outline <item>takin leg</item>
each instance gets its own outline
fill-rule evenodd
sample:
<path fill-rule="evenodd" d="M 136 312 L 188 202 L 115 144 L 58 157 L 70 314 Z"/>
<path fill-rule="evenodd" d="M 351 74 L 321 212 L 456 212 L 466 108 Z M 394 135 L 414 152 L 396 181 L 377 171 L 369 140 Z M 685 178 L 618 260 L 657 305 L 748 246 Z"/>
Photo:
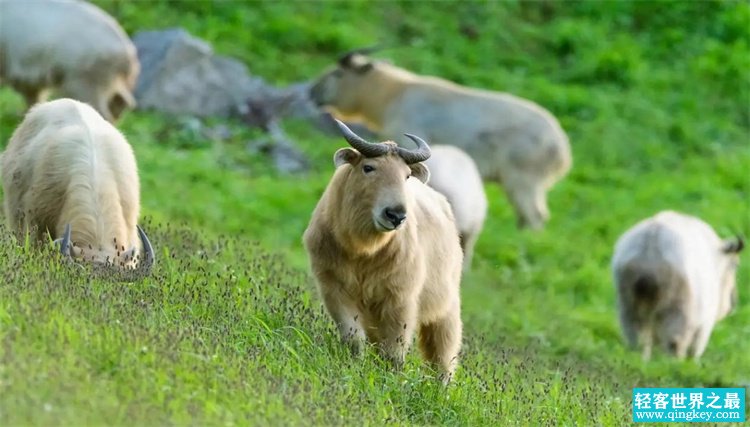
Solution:
<path fill-rule="evenodd" d="M 519 228 L 541 229 L 550 216 L 547 204 L 546 193 L 546 188 L 543 182 L 535 177 L 524 171 L 515 170 L 508 174 L 509 176 L 503 177 L 502 184 L 517 215 Z"/>
<path fill-rule="evenodd" d="M 653 343 L 654 339 L 653 328 L 650 324 L 640 330 L 638 334 L 638 342 L 642 349 L 642 360 L 645 362 L 650 360 L 652 353 Z"/>
<path fill-rule="evenodd" d="M 460 350 L 462 337 L 462 323 L 460 317 L 460 307 L 455 307 L 446 316 L 433 322 L 422 325 L 420 331 L 420 347 L 424 357 L 427 360 L 440 372 L 442 382 L 446 384 L 450 382 L 453 376 L 458 360 L 458 355 Z"/>
<path fill-rule="evenodd" d="M 418 309 L 416 303 L 408 303 L 400 302 L 400 304 L 388 301 L 382 304 L 378 310 L 374 311 L 373 322 L 374 329 L 371 334 L 378 345 L 382 355 L 391 362 L 396 369 L 402 369 L 406 355 L 412 342 L 417 325 L 417 315 Z"/>
<path fill-rule="evenodd" d="M 362 351 L 364 346 L 365 338 L 364 330 L 361 323 L 362 322 L 361 315 L 354 304 L 349 298 L 337 291 L 330 292 L 326 292 L 321 289 L 321 293 L 327 310 L 336 324 L 340 334 L 342 341 L 348 345 L 354 355 L 359 355 Z"/>
<path fill-rule="evenodd" d="M 687 351 L 692 338 L 695 334 L 695 330 L 688 326 L 687 317 L 680 306 L 673 306 L 657 314 L 658 315 L 659 329 L 659 340 L 668 353 L 680 359 L 684 359 L 687 355 Z"/>
<path fill-rule="evenodd" d="M 666 342 L 666 350 L 678 359 L 682 360 L 686 358 L 689 345 L 689 341 L 684 337 L 675 337 Z"/>
<path fill-rule="evenodd" d="M 713 325 L 705 325 L 700 327 L 695 334 L 695 337 L 691 347 L 691 356 L 695 359 L 700 358 L 707 346 L 711 333 L 712 333 Z"/>
<path fill-rule="evenodd" d="M 637 321 L 627 308 L 621 306 L 619 318 L 623 335 L 627 344 L 630 349 L 637 349 L 639 338 L 641 328 Z"/>
<path fill-rule="evenodd" d="M 473 256 L 474 246 L 478 238 L 478 233 L 462 233 L 460 236 L 460 241 L 464 256 L 463 261 L 463 271 L 466 272 L 470 270 Z"/>
<path fill-rule="evenodd" d="M 642 352 L 641 354 L 643 362 L 651 359 L 654 338 L 653 333 L 653 320 L 649 314 L 645 319 L 639 316 L 626 304 L 620 302 L 619 317 L 621 327 L 623 335 L 628 347 L 632 350 L 641 348 Z"/>

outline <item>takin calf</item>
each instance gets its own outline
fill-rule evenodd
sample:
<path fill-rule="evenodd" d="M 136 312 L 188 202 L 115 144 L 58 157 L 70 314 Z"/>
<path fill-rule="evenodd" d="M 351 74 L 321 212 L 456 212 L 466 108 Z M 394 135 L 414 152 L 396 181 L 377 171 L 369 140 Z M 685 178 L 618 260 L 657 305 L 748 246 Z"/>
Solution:
<path fill-rule="evenodd" d="M 541 228 L 549 217 L 546 196 L 548 189 L 568 172 L 573 162 L 568 139 L 555 117 L 537 104 L 508 94 L 464 87 L 440 78 L 421 76 L 383 62 L 374 62 L 355 51 L 341 57 L 337 66 L 321 75 L 310 89 L 310 99 L 319 106 L 326 107 L 341 120 L 360 121 L 387 138 L 394 139 L 406 131 L 416 133 L 436 144 L 456 145 L 466 151 L 476 162 L 483 178 L 501 184 L 516 211 L 519 227 Z"/>
<path fill-rule="evenodd" d="M 483 227 L 487 211 L 487 200 L 480 174 L 474 161 L 463 151 L 457 147 L 445 145 L 433 145 L 431 157 L 424 162 L 428 167 L 431 173 L 428 185 L 445 196 L 452 208 L 459 234 L 464 255 L 463 264 L 464 271 L 468 271 L 471 266 L 474 246 Z"/>
<path fill-rule="evenodd" d="M 135 102 L 132 93 L 140 68 L 135 47 L 117 22 L 109 15 L 94 5 L 80 1 L 56 0 L 34 0 L 30 1 L 0 1 L 0 81 L 8 84 L 23 95 L 29 107 L 46 99 L 48 90 L 55 89 L 61 97 L 68 97 L 90 104 L 107 120 L 114 122 L 126 108 L 134 108 Z"/>
<path fill-rule="evenodd" d="M 4 204 L 5 213 L 9 226 L 20 234 L 32 232 L 37 241 L 45 241 L 48 233 L 56 238 L 64 255 L 87 260 L 99 265 L 112 265 L 125 269 L 133 269 L 142 260 L 139 270 L 148 273 L 154 261 L 154 253 L 148 238 L 141 228 L 136 225 L 140 207 L 140 190 L 136 163 L 131 147 L 122 135 L 89 105 L 70 99 L 61 99 L 33 106 L 13 134 L 6 150 L 0 157 L 0 166 L 5 197 Z"/>
<path fill-rule="evenodd" d="M 705 350 L 715 324 L 729 313 L 736 303 L 737 293 L 735 274 L 738 264 L 738 253 L 743 249 L 743 242 L 740 238 L 722 241 L 709 225 L 697 218 L 670 211 L 664 211 L 637 224 L 620 237 L 615 247 L 612 265 L 615 286 L 617 291 L 620 321 L 626 340 L 631 347 L 641 346 L 644 360 L 649 360 L 654 340 L 668 352 L 680 359 L 689 354 L 698 359 Z"/>
<path fill-rule="evenodd" d="M 444 197 L 424 184 L 429 179 L 429 170 L 421 163 L 431 155 L 428 145 L 420 138 L 407 134 L 417 145 L 417 150 L 406 150 L 392 142 L 370 143 L 359 137 L 342 123 L 336 121 L 351 147 L 339 149 L 334 155 L 335 173 L 316 207 L 304 236 L 304 242 L 322 299 L 345 341 L 358 353 L 366 339 L 376 344 L 384 356 L 400 368 L 417 329 L 422 353 L 439 371 L 444 382 L 449 382 L 456 366 L 462 335 L 459 292 L 462 257 L 458 234 L 449 204 Z"/>

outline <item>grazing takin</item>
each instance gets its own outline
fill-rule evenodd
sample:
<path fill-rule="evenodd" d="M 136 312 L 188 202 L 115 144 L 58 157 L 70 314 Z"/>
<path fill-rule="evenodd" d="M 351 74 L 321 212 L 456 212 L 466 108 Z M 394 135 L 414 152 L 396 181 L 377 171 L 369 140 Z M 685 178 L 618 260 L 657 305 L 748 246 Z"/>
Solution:
<path fill-rule="evenodd" d="M 61 99 L 33 106 L 13 134 L 5 151 L 0 157 L 0 165 L 5 196 L 4 209 L 9 226 L 20 233 L 32 232 L 35 240 L 46 241 L 48 233 L 59 242 L 63 254 L 102 265 L 111 265 L 132 270 L 142 260 L 139 269 L 147 273 L 154 262 L 154 253 L 148 238 L 137 224 L 140 206 L 139 180 L 133 151 L 123 135 L 88 105 L 71 99 Z"/>
<path fill-rule="evenodd" d="M 383 355 L 400 368 L 417 329 L 421 349 L 425 358 L 439 369 L 444 382 L 450 381 L 456 365 L 462 337 L 459 291 L 462 257 L 458 234 L 449 204 L 444 197 L 424 184 L 429 179 L 429 170 L 421 162 L 430 157 L 430 148 L 421 138 L 407 134 L 417 145 L 416 150 L 406 150 L 392 142 L 370 143 L 355 134 L 341 122 L 336 122 L 352 148 L 340 148 L 334 155 L 335 173 L 316 207 L 303 238 L 322 299 L 345 341 L 358 354 L 366 338 L 377 345 Z"/>
<path fill-rule="evenodd" d="M 507 194 L 517 214 L 519 226 L 541 228 L 549 217 L 546 196 L 548 189 L 566 174 L 571 167 L 572 159 L 568 139 L 555 117 L 535 103 L 507 94 L 464 87 L 439 78 L 422 76 L 383 62 L 374 62 L 358 52 L 351 52 L 341 57 L 337 66 L 321 75 L 310 89 L 310 97 L 317 105 L 329 108 L 339 119 L 359 121 L 388 138 L 394 139 L 406 131 L 416 133 L 437 144 L 455 145 L 468 153 L 477 164 L 483 178 L 500 184 Z"/>
<path fill-rule="evenodd" d="M 31 1 L 0 1 L 0 81 L 8 84 L 24 97 L 29 107 L 46 99 L 48 91 L 55 90 L 59 96 L 72 98 L 90 104 L 107 120 L 114 122 L 126 108 L 134 108 L 135 102 L 132 93 L 140 68 L 135 47 L 117 22 L 109 15 L 94 5 L 81 1 L 55 0 L 35 0 Z"/>
<path fill-rule="evenodd" d="M 464 253 L 463 267 L 465 272 L 470 269 L 474 246 L 483 226 L 487 211 L 487 200 L 480 174 L 475 163 L 467 154 L 457 147 L 445 145 L 432 145 L 431 150 L 431 157 L 424 162 L 428 167 L 431 173 L 428 185 L 446 197 L 452 208 L 459 233 L 461 245 Z"/>
<path fill-rule="evenodd" d="M 682 359 L 689 354 L 697 359 L 704 352 L 715 324 L 732 310 L 737 301 L 736 272 L 739 261 L 738 253 L 743 249 L 743 241 L 738 238 L 721 240 L 709 225 L 697 218 L 670 211 L 664 211 L 637 224 L 620 237 L 615 247 L 612 267 L 618 299 L 620 321 L 625 338 L 631 347 L 641 347 L 644 360 L 649 359 L 654 341 L 672 355 Z"/>

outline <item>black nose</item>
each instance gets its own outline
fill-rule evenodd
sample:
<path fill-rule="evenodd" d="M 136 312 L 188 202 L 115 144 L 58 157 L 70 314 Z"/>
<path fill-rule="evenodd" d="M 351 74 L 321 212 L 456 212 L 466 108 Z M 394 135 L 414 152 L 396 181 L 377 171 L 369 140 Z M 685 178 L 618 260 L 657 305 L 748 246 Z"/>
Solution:
<path fill-rule="evenodd" d="M 406 211 L 403 205 L 397 205 L 399 206 L 389 207 L 384 210 L 385 217 L 396 227 L 405 221 L 406 217 Z"/>

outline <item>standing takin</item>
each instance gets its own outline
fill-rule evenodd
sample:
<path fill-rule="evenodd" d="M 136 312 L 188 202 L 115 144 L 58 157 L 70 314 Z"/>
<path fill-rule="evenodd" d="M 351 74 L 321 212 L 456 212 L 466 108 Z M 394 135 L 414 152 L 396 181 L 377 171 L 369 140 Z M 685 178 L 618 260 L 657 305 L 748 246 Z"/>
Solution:
<path fill-rule="evenodd" d="M 452 208 L 459 234 L 464 257 L 463 266 L 465 272 L 471 268 L 474 247 L 483 226 L 487 211 L 487 200 L 480 174 L 474 161 L 464 152 L 457 147 L 445 145 L 433 145 L 431 157 L 425 162 L 431 173 L 428 185 L 445 196 Z"/>
<path fill-rule="evenodd" d="M 148 237 L 136 223 L 139 215 L 140 188 L 136 164 L 132 149 L 123 136 L 88 105 L 71 99 L 61 99 L 34 106 L 13 134 L 6 150 L 0 157 L 0 165 L 5 196 L 4 209 L 10 227 L 20 233 L 32 232 L 36 240 L 45 241 L 48 233 L 56 238 L 64 255 L 84 259 L 99 265 L 110 265 L 129 270 L 136 267 L 147 274 L 154 261 L 154 253 Z"/>
<path fill-rule="evenodd" d="M 29 107 L 34 104 L 45 100 L 49 90 L 57 90 L 60 97 L 67 97 L 91 104 L 105 119 L 114 122 L 126 108 L 131 108 L 136 104 L 132 94 L 140 69 L 135 47 L 117 22 L 109 15 L 94 5 L 81 1 L 59 0 L 34 0 L 30 1 L 0 1 L 0 80 L 10 85 L 24 97 Z"/>
<path fill-rule="evenodd" d="M 416 330 L 423 356 L 439 370 L 444 382 L 450 381 L 456 365 L 462 337 L 459 290 L 462 258 L 458 235 L 450 207 L 444 197 L 424 184 L 429 179 L 429 170 L 421 163 L 431 155 L 428 145 L 419 137 L 406 135 L 418 144 L 416 150 L 406 150 L 392 142 L 370 143 L 355 134 L 341 122 L 336 122 L 352 148 L 340 148 L 334 155 L 335 173 L 316 207 L 304 236 L 304 242 L 324 305 L 337 325 L 343 340 L 352 346 L 355 353 L 360 351 L 365 339 L 376 344 L 382 354 L 398 367 L 402 366 Z"/>
<path fill-rule="evenodd" d="M 670 354 L 682 359 L 689 354 L 698 359 L 706 349 L 713 327 L 732 310 L 737 301 L 736 272 L 739 261 L 738 255 L 744 245 L 740 238 L 721 240 L 709 225 L 697 218 L 670 211 L 664 211 L 635 225 L 620 238 L 615 247 L 612 268 L 618 299 L 620 320 L 625 338 L 631 347 L 641 347 L 644 360 L 649 360 L 654 341 Z"/>
<path fill-rule="evenodd" d="M 359 121 L 388 138 L 394 139 L 406 131 L 417 133 L 434 143 L 452 145 L 462 148 L 475 160 L 484 179 L 499 183 L 504 189 L 516 212 L 519 226 L 541 228 L 549 217 L 546 194 L 549 188 L 566 174 L 571 167 L 572 159 L 568 138 L 553 115 L 534 103 L 508 94 L 464 87 L 439 78 L 422 76 L 383 62 L 374 62 L 355 51 L 342 56 L 337 66 L 320 76 L 309 91 L 312 101 L 331 110 L 339 119 Z"/>

